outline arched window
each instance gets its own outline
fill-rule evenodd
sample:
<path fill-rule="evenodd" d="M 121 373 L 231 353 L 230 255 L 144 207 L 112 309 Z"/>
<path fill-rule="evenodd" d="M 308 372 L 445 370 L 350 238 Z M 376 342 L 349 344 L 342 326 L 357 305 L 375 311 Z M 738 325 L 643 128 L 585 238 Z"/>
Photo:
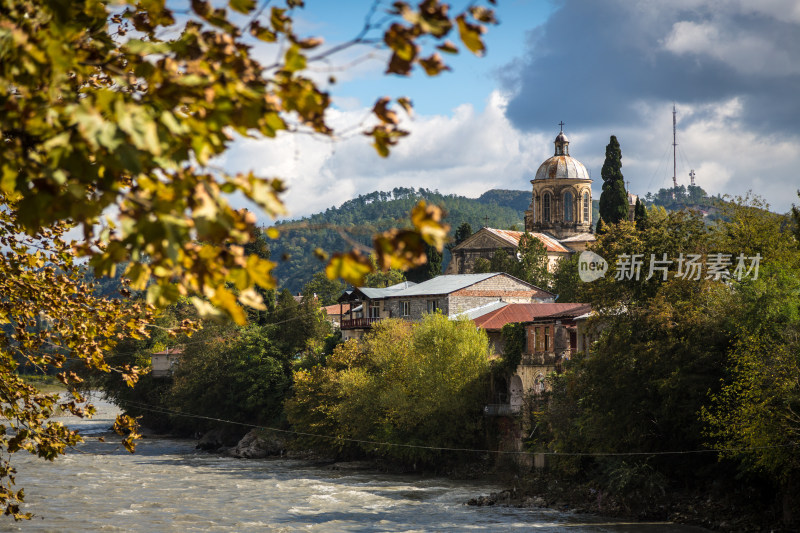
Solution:
<path fill-rule="evenodd" d="M 573 202 L 574 196 L 570 191 L 566 191 L 563 196 L 563 203 L 564 221 L 569 222 L 573 221 Z"/>
<path fill-rule="evenodd" d="M 544 194 L 543 199 L 543 222 L 550 222 L 551 210 L 551 196 L 549 192 Z"/>
<path fill-rule="evenodd" d="M 590 200 L 588 192 L 584 192 L 583 199 L 583 222 L 586 223 L 590 222 Z"/>

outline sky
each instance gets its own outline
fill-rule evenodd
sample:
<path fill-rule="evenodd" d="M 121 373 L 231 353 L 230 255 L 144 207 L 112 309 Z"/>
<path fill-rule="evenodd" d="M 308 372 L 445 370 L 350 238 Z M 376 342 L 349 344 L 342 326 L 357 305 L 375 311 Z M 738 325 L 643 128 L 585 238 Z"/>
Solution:
<path fill-rule="evenodd" d="M 465 51 L 447 62 L 453 70 L 431 79 L 417 69 L 410 78 L 384 74 L 388 53 L 368 47 L 350 49 L 323 64 L 314 64 L 312 74 L 334 97 L 329 119 L 339 133 L 332 139 L 287 134 L 275 139 L 239 139 L 221 160 L 228 171 L 249 171 L 285 178 L 290 188 L 284 198 L 292 218 L 326 210 L 360 194 L 397 187 L 423 187 L 474 198 L 492 188 L 528 190 L 539 164 L 552 155 L 561 120 L 570 141 L 570 154 L 585 164 L 594 180 L 593 195 L 598 200 L 601 190 L 600 170 L 610 135 L 616 135 L 622 148 L 623 174 L 631 192 L 642 195 L 672 185 L 672 108 L 677 110 L 677 184 L 689 185 L 689 170 L 695 170 L 696 182 L 710 194 L 745 195 L 749 190 L 765 199 L 774 211 L 785 212 L 796 202 L 800 181 L 800 0 L 497 0 L 496 12 L 500 23 L 486 34 L 487 54 L 480 59 Z M 329 47 L 357 35 L 372 2 L 367 0 L 305 0 L 306 8 L 297 12 L 296 30 L 303 35 L 322 36 Z M 386 159 L 379 157 L 365 136 L 358 134 L 376 98 L 410 96 L 416 114 L 402 123 L 411 132 Z M 378 8 L 378 19 L 391 3 L 385 0 Z M 453 0 L 453 11 L 467 3 Z"/>

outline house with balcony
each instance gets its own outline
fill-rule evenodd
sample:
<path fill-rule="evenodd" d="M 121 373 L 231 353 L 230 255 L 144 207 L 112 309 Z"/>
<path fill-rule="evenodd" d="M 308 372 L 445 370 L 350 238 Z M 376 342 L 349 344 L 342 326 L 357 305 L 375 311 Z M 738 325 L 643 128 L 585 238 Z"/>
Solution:
<path fill-rule="evenodd" d="M 339 299 L 340 305 L 350 304 L 350 312 L 341 318 L 342 339 L 360 338 L 377 322 L 385 318 L 401 318 L 412 321 L 419 321 L 425 313 L 439 312 L 454 317 L 481 306 L 516 303 L 554 302 L 555 294 L 518 279 L 505 273 L 486 273 L 482 274 L 464 274 L 442 275 L 418 284 L 408 282 L 380 289 L 356 288 L 346 291 Z"/>
<path fill-rule="evenodd" d="M 364 287 L 348 289 L 338 298 L 339 306 L 340 328 L 342 332 L 342 340 L 356 338 L 360 339 L 372 326 L 376 321 L 397 315 L 392 315 L 386 304 L 387 299 L 400 292 L 416 285 L 414 282 L 407 281 L 383 288 L 372 288 Z"/>
<path fill-rule="evenodd" d="M 524 323 L 525 346 L 519 363 L 514 371 L 506 376 L 499 376 L 492 384 L 491 398 L 485 412 L 490 415 L 506 415 L 519 413 L 523 407 L 526 397 L 540 395 L 547 389 L 546 378 L 549 373 L 562 371 L 564 362 L 569 360 L 577 351 L 584 351 L 591 340 L 585 330 L 585 322 L 591 311 L 591 305 L 580 303 L 532 303 L 528 304 L 510 304 L 470 317 L 478 327 L 486 330 L 495 353 L 500 356 L 503 352 L 501 329 L 504 325 L 512 323 Z"/>

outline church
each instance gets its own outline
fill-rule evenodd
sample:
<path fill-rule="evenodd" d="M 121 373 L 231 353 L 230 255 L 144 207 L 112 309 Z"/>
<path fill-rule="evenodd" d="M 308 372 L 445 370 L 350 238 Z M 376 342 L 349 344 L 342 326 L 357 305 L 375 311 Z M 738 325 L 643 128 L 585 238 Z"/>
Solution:
<path fill-rule="evenodd" d="M 562 122 L 562 130 L 554 140 L 555 154 L 541 164 L 532 180 L 532 195 L 530 204 L 525 213 L 525 230 L 542 242 L 547 250 L 548 266 L 552 272 L 560 258 L 585 250 L 594 240 L 592 213 L 592 180 L 586 168 L 580 161 L 569 154 L 569 141 L 563 130 Z M 459 274 L 472 273 L 476 259 L 481 258 L 490 259 L 498 249 L 516 255 L 522 232 L 484 227 L 462 242 L 451 251 L 452 257 L 444 274 Z M 637 197 L 629 193 L 628 199 L 631 218 Z"/>

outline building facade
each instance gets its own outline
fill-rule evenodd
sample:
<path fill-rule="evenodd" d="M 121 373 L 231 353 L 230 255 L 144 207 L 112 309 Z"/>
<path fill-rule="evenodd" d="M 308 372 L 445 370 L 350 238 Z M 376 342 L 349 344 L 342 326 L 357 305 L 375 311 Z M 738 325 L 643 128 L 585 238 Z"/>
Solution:
<path fill-rule="evenodd" d="M 442 275 L 417 285 L 409 282 L 384 289 L 357 288 L 345 292 L 339 299 L 341 305 L 349 304 L 351 311 L 343 315 L 341 322 L 343 339 L 360 338 L 377 322 L 386 318 L 400 318 L 411 321 L 420 321 L 424 314 L 438 312 L 453 317 L 473 309 L 499 302 L 516 303 L 552 302 L 556 295 L 504 273 L 489 273 L 483 274 Z"/>

